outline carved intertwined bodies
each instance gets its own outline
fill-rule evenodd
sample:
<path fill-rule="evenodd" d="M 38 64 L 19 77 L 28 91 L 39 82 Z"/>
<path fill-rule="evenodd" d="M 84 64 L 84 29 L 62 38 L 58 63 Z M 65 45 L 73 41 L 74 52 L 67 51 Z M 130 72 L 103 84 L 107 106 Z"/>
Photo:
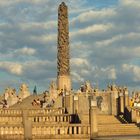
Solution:
<path fill-rule="evenodd" d="M 57 55 L 58 59 L 58 75 L 69 75 L 70 71 L 69 62 L 69 36 L 68 21 L 68 16 L 67 5 L 66 7 L 65 3 L 63 3 L 59 6 L 58 13 L 58 57 Z"/>

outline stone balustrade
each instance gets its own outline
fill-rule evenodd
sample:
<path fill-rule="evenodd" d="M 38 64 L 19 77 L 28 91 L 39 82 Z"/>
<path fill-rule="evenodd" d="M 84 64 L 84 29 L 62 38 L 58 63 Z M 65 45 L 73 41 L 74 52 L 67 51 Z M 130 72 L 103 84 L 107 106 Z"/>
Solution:
<path fill-rule="evenodd" d="M 62 114 L 66 111 L 65 110 L 64 108 L 58 108 L 60 109 L 56 108 L 58 109 L 52 108 L 48 108 L 46 109 L 35 109 L 29 110 L 29 115 L 33 115 L 40 114 L 44 115 L 51 114 Z"/>
<path fill-rule="evenodd" d="M 52 122 L 56 123 L 60 122 L 63 123 L 61 122 L 65 123 L 68 122 L 66 123 L 70 123 L 72 119 L 72 116 L 70 115 L 64 114 L 62 115 L 48 115 L 44 116 L 44 115 L 39 116 L 41 115 L 37 116 L 29 116 L 29 120 L 30 120 L 35 123 L 39 123 L 37 122 L 42 123 L 52 123 Z"/>
<path fill-rule="evenodd" d="M 41 126 L 34 126 L 32 130 L 32 133 L 33 137 L 38 138 L 49 138 L 51 135 L 51 139 L 53 136 L 54 138 L 59 137 L 63 138 L 67 137 L 65 138 L 71 137 L 69 138 L 77 137 L 79 135 L 81 138 L 82 136 L 89 137 L 90 135 L 90 126 L 88 125 L 74 124 L 71 124 L 67 125 L 57 125 Z"/>
<path fill-rule="evenodd" d="M 39 123 L 38 125 L 34 125 L 32 128 L 32 137 L 35 138 L 49 138 L 50 136 L 56 138 L 61 137 L 62 139 L 65 138 L 72 138 L 76 137 L 77 138 L 78 136 L 83 138 L 84 137 L 90 137 L 90 126 L 86 124 L 77 124 L 61 125 L 52 125 L 50 124 L 49 126 L 43 125 L 40 126 Z M 19 125 L 20 126 L 11 126 L 13 125 L 2 126 L 1 124 L 0 129 L 0 139 L 5 138 L 6 140 L 6 136 L 8 140 L 13 139 L 18 139 L 22 140 L 24 136 L 24 130 L 23 126 Z"/>
<path fill-rule="evenodd" d="M 10 140 L 14 140 L 12 139 L 16 140 L 15 139 L 19 140 L 20 138 L 20 140 L 24 139 L 24 130 L 22 126 L 15 126 L 9 125 L 11 126 L 6 125 L 8 126 L 2 126 L 1 124 L 0 129 L 0 139 L 2 139 L 7 140 L 5 139 Z"/>
<path fill-rule="evenodd" d="M 43 114 L 41 115 L 54 114 L 64 114 L 65 110 L 64 108 L 55 109 L 53 108 L 49 108 L 45 109 L 28 109 L 28 112 L 29 116 L 32 115 L 30 116 L 40 114 L 40 115 Z M 0 116 L 21 116 L 24 110 L 16 109 L 1 109 L 0 112 Z"/>
<path fill-rule="evenodd" d="M 79 137 L 79 138 L 83 137 L 88 138 L 90 137 L 90 125 L 88 124 L 71 124 L 73 117 L 71 114 L 63 114 L 65 113 L 65 109 L 63 108 L 59 108 L 61 109 L 42 109 L 26 110 L 22 110 L 6 109 L 0 110 L 0 139 L 4 139 L 11 140 L 15 139 L 20 140 L 24 139 L 24 125 L 23 121 L 24 117 L 23 111 L 27 112 L 27 116 L 26 118 L 32 122 L 32 130 L 31 128 L 33 138 L 44 138 L 44 139 L 52 137 L 60 139 L 70 138 L 74 139 Z"/>
<path fill-rule="evenodd" d="M 10 109 L 1 109 L 0 112 L 0 116 L 21 116 L 22 114 L 22 110 Z"/>
<path fill-rule="evenodd" d="M 70 123 L 72 118 L 71 119 L 71 115 L 66 114 L 62 114 L 64 113 L 64 108 L 59 108 L 61 109 L 39 109 L 29 110 L 25 110 L 27 111 L 27 115 L 28 119 L 32 121 L 34 123 L 38 122 L 43 123 L 47 123 L 51 122 L 52 124 L 52 122 L 56 123 L 59 122 Z M 0 123 L 3 124 L 21 124 L 23 121 L 23 111 L 26 111 L 24 110 L 20 110 L 6 109 L 2 109 L 4 110 L 0 110 Z"/>
<path fill-rule="evenodd" d="M 15 117 L 0 117 L 0 124 L 21 124 L 22 122 L 22 117 L 17 117 L 19 116 Z"/>

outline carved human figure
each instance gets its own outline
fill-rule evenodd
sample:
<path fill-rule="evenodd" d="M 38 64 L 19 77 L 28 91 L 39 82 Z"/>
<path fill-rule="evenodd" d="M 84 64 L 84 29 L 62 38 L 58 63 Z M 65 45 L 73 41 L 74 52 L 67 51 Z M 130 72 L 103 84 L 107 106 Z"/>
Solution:
<path fill-rule="evenodd" d="M 69 75 L 70 71 L 69 62 L 69 38 L 68 23 L 68 14 L 67 7 L 64 2 L 62 2 L 59 7 L 58 12 L 58 57 L 57 55 L 58 60 L 57 64 L 58 70 L 58 75 Z"/>
<path fill-rule="evenodd" d="M 30 94 L 28 87 L 26 84 L 21 84 L 20 88 L 19 89 L 19 96 L 22 100 L 23 99 L 29 96 Z"/>
<path fill-rule="evenodd" d="M 56 84 L 53 80 L 50 84 L 49 92 L 50 94 L 50 98 L 52 99 L 56 99 L 57 97 L 57 91 Z"/>
<path fill-rule="evenodd" d="M 9 87 L 5 89 L 4 98 L 4 99 L 7 103 L 8 106 L 10 106 L 16 103 L 17 103 L 18 99 L 16 95 L 16 89 Z"/>
<path fill-rule="evenodd" d="M 89 81 L 86 81 L 85 83 L 86 93 L 93 91 L 92 90 L 92 89 L 91 85 Z"/>

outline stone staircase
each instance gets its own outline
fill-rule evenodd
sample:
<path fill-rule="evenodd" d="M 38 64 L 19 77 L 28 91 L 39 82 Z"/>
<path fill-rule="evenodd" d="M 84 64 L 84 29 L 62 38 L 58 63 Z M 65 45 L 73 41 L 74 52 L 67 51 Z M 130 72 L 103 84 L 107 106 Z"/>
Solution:
<path fill-rule="evenodd" d="M 99 115 L 97 118 L 99 123 L 98 124 L 98 135 L 101 136 L 113 136 L 128 135 L 140 135 L 140 130 L 134 123 L 130 124 L 122 124 L 115 116 L 111 115 Z"/>

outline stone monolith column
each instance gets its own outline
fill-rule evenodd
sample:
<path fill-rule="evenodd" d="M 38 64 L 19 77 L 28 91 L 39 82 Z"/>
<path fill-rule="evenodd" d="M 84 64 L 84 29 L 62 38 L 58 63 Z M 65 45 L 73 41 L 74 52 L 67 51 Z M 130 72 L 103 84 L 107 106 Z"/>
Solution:
<path fill-rule="evenodd" d="M 58 12 L 58 41 L 57 48 L 58 46 L 57 61 L 57 67 L 58 71 L 57 76 L 57 85 L 59 90 L 62 90 L 63 88 L 63 92 L 65 90 L 69 92 L 71 89 L 71 84 L 70 71 L 70 67 L 69 60 L 70 62 L 69 53 L 69 34 L 68 17 L 68 9 L 64 2 L 63 2 L 59 5 Z"/>

